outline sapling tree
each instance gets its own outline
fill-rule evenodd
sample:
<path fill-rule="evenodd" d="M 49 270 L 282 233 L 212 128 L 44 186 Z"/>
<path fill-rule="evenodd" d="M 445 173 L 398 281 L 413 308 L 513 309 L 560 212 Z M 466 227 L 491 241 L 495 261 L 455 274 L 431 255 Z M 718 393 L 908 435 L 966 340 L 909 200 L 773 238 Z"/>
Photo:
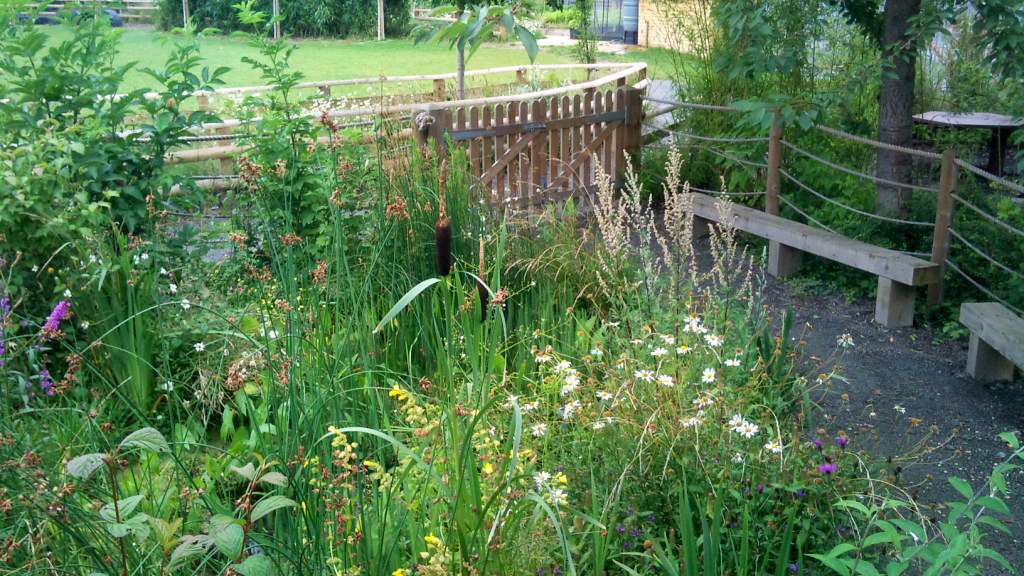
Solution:
<path fill-rule="evenodd" d="M 521 2 L 513 6 L 473 5 L 464 0 L 457 0 L 456 4 L 438 7 L 431 12 L 428 20 L 424 20 L 414 31 L 415 43 L 430 42 L 447 42 L 456 49 L 456 97 L 461 100 L 465 98 L 465 64 L 482 44 L 484 40 L 491 36 L 496 26 L 500 23 L 506 31 L 516 35 L 526 50 L 531 62 L 535 61 L 538 51 L 537 40 L 528 29 L 516 22 L 516 18 L 522 7 Z"/>

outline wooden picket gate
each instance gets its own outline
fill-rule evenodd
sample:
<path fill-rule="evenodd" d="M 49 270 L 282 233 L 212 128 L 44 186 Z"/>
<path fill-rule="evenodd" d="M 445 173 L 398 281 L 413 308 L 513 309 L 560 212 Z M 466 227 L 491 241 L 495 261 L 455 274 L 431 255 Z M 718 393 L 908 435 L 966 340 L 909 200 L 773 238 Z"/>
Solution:
<path fill-rule="evenodd" d="M 414 130 L 421 145 L 432 139 L 437 151 L 445 154 L 449 145 L 464 149 L 469 170 L 482 190 L 489 191 L 494 201 L 529 205 L 568 197 L 576 191 L 589 189 L 595 184 L 598 169 L 621 179 L 625 166 L 625 155 L 639 151 L 642 109 L 641 90 L 622 86 L 613 90 L 587 90 L 580 94 L 494 104 L 483 103 L 451 110 L 431 107 L 413 113 Z"/>

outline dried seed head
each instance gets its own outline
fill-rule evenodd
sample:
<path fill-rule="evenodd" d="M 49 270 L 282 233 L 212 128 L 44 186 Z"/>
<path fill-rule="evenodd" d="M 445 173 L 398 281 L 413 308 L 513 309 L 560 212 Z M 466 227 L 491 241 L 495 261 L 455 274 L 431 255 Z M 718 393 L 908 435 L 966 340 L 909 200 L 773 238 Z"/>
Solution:
<path fill-rule="evenodd" d="M 446 159 L 441 162 L 439 173 L 439 198 L 440 210 L 439 219 L 435 226 L 435 243 L 437 270 L 440 276 L 450 275 L 452 263 L 452 244 L 451 223 L 446 214 L 445 199 L 446 174 L 447 162 Z"/>

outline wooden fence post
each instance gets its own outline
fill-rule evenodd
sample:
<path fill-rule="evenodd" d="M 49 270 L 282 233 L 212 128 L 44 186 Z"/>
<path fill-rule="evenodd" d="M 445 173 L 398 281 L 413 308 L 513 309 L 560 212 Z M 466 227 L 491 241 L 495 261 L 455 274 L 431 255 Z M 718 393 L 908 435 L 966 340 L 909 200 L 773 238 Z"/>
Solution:
<path fill-rule="evenodd" d="M 616 101 L 621 102 L 625 116 L 623 123 L 622 138 L 620 156 L 614 163 L 618 168 L 616 176 L 617 180 L 621 182 L 624 176 L 626 163 L 624 159 L 628 157 L 634 169 L 638 169 L 640 165 L 640 158 L 642 138 L 642 125 L 643 103 L 641 90 L 626 86 L 617 89 Z"/>
<path fill-rule="evenodd" d="M 322 85 L 318 87 L 318 91 L 320 95 L 325 97 L 330 98 L 332 93 L 332 87 L 329 85 Z"/>
<path fill-rule="evenodd" d="M 784 128 L 780 109 L 776 109 L 769 134 L 766 180 L 765 212 L 778 217 L 780 210 L 782 142 Z M 790 247 L 775 241 L 769 241 L 768 274 L 777 277 L 785 277 L 796 273 L 802 262 L 802 251 Z"/>
<path fill-rule="evenodd" d="M 766 181 L 765 213 L 778 216 L 779 212 L 779 196 L 781 191 L 780 166 L 781 168 L 783 125 L 781 119 L 781 110 L 776 109 L 769 135 Z"/>
<path fill-rule="evenodd" d="M 436 102 L 442 102 L 446 100 L 446 87 L 444 79 L 433 79 L 433 100 Z"/>
<path fill-rule="evenodd" d="M 451 126 L 451 115 L 449 110 L 436 108 L 429 106 L 425 108 L 414 110 L 412 115 L 414 138 L 422 154 L 426 155 L 429 149 L 429 143 L 433 139 L 433 147 L 438 158 L 444 157 L 446 145 L 444 136 Z"/>
<path fill-rule="evenodd" d="M 951 225 L 954 204 L 952 197 L 956 187 L 957 178 L 956 153 L 952 150 L 946 150 L 942 156 L 942 160 L 934 229 L 931 262 L 940 266 L 940 275 L 938 281 L 928 286 L 928 305 L 936 305 L 942 302 L 944 287 L 944 279 L 946 268 L 946 261 L 949 251 L 950 238 L 949 229 Z"/>

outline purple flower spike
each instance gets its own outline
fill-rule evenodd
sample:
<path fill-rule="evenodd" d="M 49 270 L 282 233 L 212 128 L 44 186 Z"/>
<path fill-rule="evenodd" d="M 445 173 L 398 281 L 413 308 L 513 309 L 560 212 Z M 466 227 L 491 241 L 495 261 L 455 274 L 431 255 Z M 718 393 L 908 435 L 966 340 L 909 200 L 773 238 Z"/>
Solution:
<path fill-rule="evenodd" d="M 44 342 L 49 341 L 60 328 L 60 323 L 66 318 L 70 308 L 70 301 L 61 300 L 54 308 L 43 327 L 41 334 L 41 338 Z"/>

